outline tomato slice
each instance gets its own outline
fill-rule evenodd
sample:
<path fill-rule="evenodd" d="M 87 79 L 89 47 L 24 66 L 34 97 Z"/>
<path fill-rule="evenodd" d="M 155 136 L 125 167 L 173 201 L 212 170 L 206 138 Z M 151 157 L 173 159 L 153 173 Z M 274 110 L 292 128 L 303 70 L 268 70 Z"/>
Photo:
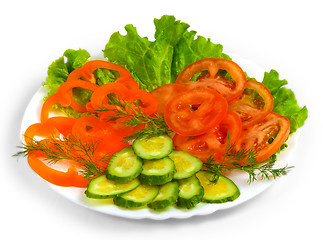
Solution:
<path fill-rule="evenodd" d="M 228 135 L 229 133 L 231 143 L 235 143 L 239 137 L 241 132 L 241 121 L 239 117 L 236 113 L 229 111 L 227 115 L 224 119 L 218 126 L 206 133 L 198 136 L 183 136 L 176 133 L 173 138 L 174 145 L 176 150 L 181 150 L 186 151 L 190 153 L 195 156 L 199 157 L 204 163 L 208 157 L 212 156 L 220 162 L 225 152 L 226 145 L 228 140 Z"/>
<path fill-rule="evenodd" d="M 249 128 L 243 130 L 236 144 L 237 150 L 244 149 L 253 149 L 257 152 L 257 156 L 256 161 L 260 162 L 266 160 L 276 152 L 282 145 L 286 140 L 289 134 L 290 130 L 290 124 L 289 119 L 277 113 L 272 112 L 267 115 L 265 119 Z"/>
<path fill-rule="evenodd" d="M 181 93 L 172 98 L 167 104 L 165 108 L 164 118 L 167 124 L 174 132 L 184 136 L 194 136 L 204 134 L 221 122 L 226 115 L 228 106 L 226 99 L 214 90 L 198 88 L 196 89 L 188 90 Z"/>
<path fill-rule="evenodd" d="M 229 110 L 236 112 L 240 117 L 242 121 L 242 128 L 248 128 L 253 125 L 263 120 L 271 111 L 273 107 L 273 98 L 268 88 L 263 84 L 259 82 L 252 80 L 248 80 L 247 83 L 246 89 L 242 95 L 237 99 L 229 103 Z"/>
<path fill-rule="evenodd" d="M 215 89 L 226 98 L 228 102 L 229 102 L 241 95 L 246 86 L 246 77 L 243 71 L 238 64 L 232 61 L 227 59 L 213 58 L 204 58 L 193 63 L 188 66 L 181 72 L 177 78 L 175 83 L 187 85 L 188 87 L 193 88 L 199 87 Z M 233 81 L 227 79 L 218 75 L 217 74 L 220 69 L 228 72 L 232 76 Z M 208 73 L 203 75 L 196 81 L 189 81 L 197 74 L 205 72 L 203 71 L 208 71 Z"/>
<path fill-rule="evenodd" d="M 156 112 L 157 113 L 163 116 L 164 115 L 164 111 L 167 103 L 171 98 L 180 93 L 187 90 L 187 87 L 183 86 L 185 85 L 171 83 L 170 84 L 166 84 L 159 87 L 155 89 L 150 92 L 156 99 L 158 103 L 158 108 Z"/>

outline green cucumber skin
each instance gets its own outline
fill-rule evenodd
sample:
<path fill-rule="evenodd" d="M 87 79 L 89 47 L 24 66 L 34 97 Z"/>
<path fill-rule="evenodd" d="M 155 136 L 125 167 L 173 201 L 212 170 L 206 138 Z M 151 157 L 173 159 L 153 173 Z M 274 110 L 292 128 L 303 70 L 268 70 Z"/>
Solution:
<path fill-rule="evenodd" d="M 151 160 L 160 159 L 168 156 L 173 150 L 172 147 L 169 151 L 165 152 L 165 154 L 160 155 L 156 156 L 148 157 L 139 153 L 139 151 L 134 150 L 135 154 L 143 159 L 147 160 Z"/>
<path fill-rule="evenodd" d="M 230 185 L 234 186 L 235 190 L 234 195 L 224 196 L 221 198 L 214 199 L 210 198 L 205 198 L 205 196 L 203 196 L 202 202 L 207 203 L 213 203 L 218 204 L 222 203 L 231 202 L 237 199 L 240 195 L 240 191 L 239 189 L 233 181 L 227 177 L 226 177 L 222 175 L 221 176 L 217 176 L 217 180 L 218 182 L 220 178 L 225 179 L 225 181 L 229 183 Z M 202 171 L 200 171 L 199 174 L 209 174 L 214 175 L 214 173 L 204 170 Z M 216 186 L 216 183 L 215 184 Z"/>
<path fill-rule="evenodd" d="M 120 207 L 125 208 L 132 208 L 141 207 L 145 206 L 145 205 L 150 202 L 136 202 L 125 199 L 121 197 L 115 197 L 113 200 L 114 204 Z"/>
<path fill-rule="evenodd" d="M 215 200 L 205 199 L 203 196 L 202 202 L 207 203 L 213 203 L 217 204 L 216 203 L 220 204 L 222 203 L 231 202 L 237 199 L 240 195 L 240 191 L 238 190 L 235 194 L 229 197 L 224 198 Z"/>
<path fill-rule="evenodd" d="M 203 165 L 203 162 L 197 157 L 189 153 L 182 150 L 178 150 L 174 151 L 167 156 L 175 162 L 172 158 L 172 154 L 184 154 L 192 158 L 193 159 L 195 159 L 196 166 L 195 169 L 189 172 L 182 173 L 176 172 L 174 175 L 174 179 L 179 180 L 186 179 L 193 176 L 195 174 L 200 171 Z M 176 169 L 176 163 L 175 165 L 175 171 Z"/>
<path fill-rule="evenodd" d="M 157 191 L 154 197 L 148 201 L 140 202 L 134 202 L 136 201 L 126 199 L 121 196 L 123 195 L 120 195 L 114 198 L 113 199 L 114 204 L 120 207 L 125 208 L 133 208 L 142 207 L 150 203 L 157 197 L 158 193 L 158 191 Z"/>
<path fill-rule="evenodd" d="M 202 201 L 206 203 L 218 203 L 218 204 L 222 203 L 231 202 L 237 199 L 240 195 L 240 191 L 239 189 L 234 182 L 230 179 L 224 176 L 219 176 L 225 179 L 233 185 L 235 186 L 236 190 L 236 191 L 233 195 L 225 197 L 218 199 L 207 199 L 203 197 Z"/>
<path fill-rule="evenodd" d="M 149 185 L 162 185 L 169 182 L 173 180 L 173 178 L 175 171 L 174 171 L 164 175 L 149 175 L 141 174 L 139 175 L 139 179 L 141 182 L 141 183 Z"/>
<path fill-rule="evenodd" d="M 193 184 L 195 180 L 196 187 L 197 187 L 199 191 L 196 194 L 189 198 L 186 198 L 181 196 L 181 192 L 179 190 L 179 195 L 177 201 L 177 206 L 181 208 L 185 208 L 190 209 L 194 208 L 198 203 L 202 202 L 202 201 L 204 194 L 204 189 L 201 184 L 199 180 L 196 176 L 197 175 L 194 175 L 190 178 L 192 179 L 188 179 L 180 180 L 179 185 L 179 189 L 181 184 L 180 182 L 183 181 L 193 181 Z"/>
<path fill-rule="evenodd" d="M 195 195 L 191 198 L 188 199 L 178 196 L 177 202 L 177 206 L 181 208 L 185 208 L 190 209 L 194 208 L 198 203 L 202 202 L 203 197 L 204 193 L 204 190 L 201 186 L 201 190 L 199 194 Z"/>
<path fill-rule="evenodd" d="M 108 195 L 104 195 L 94 194 L 90 192 L 87 190 L 86 189 L 85 194 L 87 198 L 100 199 L 106 199 L 111 198 L 116 196 Z"/>
<path fill-rule="evenodd" d="M 100 199 L 106 199 L 115 197 L 119 194 L 112 195 L 96 194 L 92 193 L 87 189 L 85 192 L 85 194 L 87 198 Z"/>
<path fill-rule="evenodd" d="M 148 204 L 148 207 L 153 210 L 163 210 L 177 202 L 177 197 L 174 196 L 173 198 L 163 200 L 154 202 Z"/>
<path fill-rule="evenodd" d="M 130 176 L 121 177 L 119 176 L 114 175 L 110 173 L 109 174 L 108 168 L 105 173 L 107 178 L 107 179 L 112 180 L 116 182 L 123 183 L 121 182 L 126 182 L 134 179 L 139 176 L 142 171 L 142 167 L 140 168 L 139 168 L 137 172 L 134 174 Z"/>
<path fill-rule="evenodd" d="M 175 186 L 176 184 L 176 189 L 174 194 L 172 194 L 169 198 L 157 201 L 153 201 L 147 205 L 150 209 L 155 210 L 164 210 L 168 207 L 176 203 L 176 202 L 178 198 L 179 191 L 178 186 L 179 185 L 178 182 L 174 182 Z"/>
<path fill-rule="evenodd" d="M 139 186 L 139 185 L 134 188 L 123 192 L 117 194 L 105 195 L 96 194 L 89 192 L 91 191 L 86 190 L 85 193 L 86 197 L 96 199 L 104 199 L 113 198 L 129 192 L 133 190 L 137 187 Z"/>
<path fill-rule="evenodd" d="M 92 179 L 87 185 L 87 188 L 84 193 L 85 193 L 86 197 L 96 199 L 106 199 L 115 197 L 129 192 L 137 188 L 140 184 L 139 178 L 138 180 L 137 178 L 137 184 L 135 181 L 135 184 L 126 190 L 119 190 L 118 193 L 111 194 L 111 193 L 104 194 L 94 193 L 93 191 L 93 187 L 96 183 L 97 185 L 97 179 L 103 177 L 107 177 L 104 175 Z"/>
<path fill-rule="evenodd" d="M 140 145 L 140 141 L 143 141 L 143 139 L 136 139 L 133 144 L 133 146 L 132 146 L 134 151 L 137 156 L 143 159 L 148 160 L 160 159 L 168 156 L 173 150 L 173 143 L 172 139 L 169 136 L 163 135 L 160 136 L 166 137 L 166 141 L 168 141 L 170 146 L 169 145 L 169 149 L 165 152 L 161 154 L 161 153 L 157 155 L 153 155 L 148 153 L 147 154 L 142 152 Z"/>
<path fill-rule="evenodd" d="M 110 180 L 112 180 L 120 183 L 129 181 L 134 179 L 137 177 L 138 177 L 142 170 L 142 166 L 143 162 L 141 158 L 135 155 L 134 151 L 133 151 L 132 147 L 127 147 L 116 153 L 112 155 L 107 168 L 105 172 L 106 177 Z M 113 173 L 115 169 L 111 169 L 116 158 L 117 159 L 118 159 L 118 155 L 129 151 L 133 152 L 133 153 L 136 158 L 135 162 L 139 163 L 140 167 L 138 168 L 136 172 L 134 172 L 130 175 L 126 176 L 118 176 L 118 175 Z"/>

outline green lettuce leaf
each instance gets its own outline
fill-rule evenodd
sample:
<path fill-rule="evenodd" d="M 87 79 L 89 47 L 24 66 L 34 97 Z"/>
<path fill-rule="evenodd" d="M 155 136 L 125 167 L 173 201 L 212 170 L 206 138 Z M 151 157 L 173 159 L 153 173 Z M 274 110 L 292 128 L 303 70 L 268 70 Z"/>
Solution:
<path fill-rule="evenodd" d="M 128 32 L 124 37 L 118 32 L 112 34 L 108 43 L 103 51 L 105 57 L 107 57 L 110 61 L 115 62 L 127 68 L 131 72 L 133 77 L 140 85 L 142 89 L 149 91 L 162 85 L 171 82 L 171 67 L 174 51 L 174 47 L 189 26 L 187 24 L 176 21 L 174 17 L 170 16 L 164 16 L 159 20 L 155 19 L 154 21 L 156 29 L 154 42 L 149 41 L 147 37 L 140 37 L 137 32 L 136 28 L 132 25 L 126 25 L 124 29 Z"/>
<path fill-rule="evenodd" d="M 119 76 L 119 74 L 115 71 L 110 70 L 106 69 L 102 69 L 100 68 L 94 71 L 94 75 L 96 79 L 96 83 L 100 86 L 104 84 L 114 82 Z"/>
<path fill-rule="evenodd" d="M 222 52 L 224 47 L 220 44 L 216 44 L 212 43 L 210 39 L 207 39 L 201 36 L 196 36 L 196 31 L 189 31 L 191 32 L 186 31 L 175 47 L 173 60 L 172 67 L 172 82 L 175 82 L 176 78 L 185 67 L 194 62 L 201 59 L 206 58 L 225 58 L 230 59 L 230 57 Z"/>
<path fill-rule="evenodd" d="M 64 52 L 63 56 L 65 56 L 67 60 L 66 65 L 67 69 L 69 73 L 76 69 L 81 67 L 87 62 L 90 55 L 86 50 L 82 49 L 77 50 L 69 49 Z"/>
<path fill-rule="evenodd" d="M 64 52 L 63 56 L 62 56 L 56 60 L 49 66 L 48 71 L 48 76 L 43 84 L 43 86 L 47 86 L 48 90 L 48 95 L 44 98 L 46 98 L 55 93 L 56 93 L 60 85 L 66 81 L 70 73 L 74 70 L 81 67 L 87 62 L 90 55 L 86 50 L 82 49 L 77 50 L 69 49 Z"/>
<path fill-rule="evenodd" d="M 136 28 L 132 25 L 126 25 L 125 28 L 127 33 L 124 37 L 118 32 L 114 33 L 111 37 L 104 50 L 104 55 L 110 61 L 115 62 L 125 67 L 131 72 L 133 77 L 140 85 L 142 89 L 149 91 L 164 84 L 175 82 L 177 75 L 188 65 L 197 60 L 208 57 L 230 58 L 222 53 L 223 47 L 219 44 L 213 44 L 210 40 L 200 36 L 195 37 L 196 31 L 188 31 L 189 25 L 183 22 L 177 21 L 174 16 L 165 15 L 158 19 L 154 20 L 156 30 L 155 35 L 155 41 L 149 41 L 147 37 L 140 37 L 137 32 Z"/>
<path fill-rule="evenodd" d="M 45 99 L 52 95 L 56 93 L 60 85 L 66 81 L 70 73 L 74 70 L 81 67 L 89 60 L 90 54 L 86 50 L 82 49 L 77 50 L 69 49 L 64 52 L 62 56 L 53 62 L 48 68 L 48 76 L 43 84 L 48 90 L 47 95 L 43 98 Z M 84 104 L 89 101 L 91 94 L 92 93 L 87 90 L 76 88 L 73 91 L 74 97 L 79 103 Z M 53 107 L 61 111 L 68 117 L 73 117 L 77 118 L 88 114 L 79 113 L 69 107 L 63 107 L 57 104 Z"/>
<path fill-rule="evenodd" d="M 294 133 L 297 129 L 304 125 L 305 121 L 308 116 L 308 111 L 306 106 L 302 107 L 298 106 L 297 101 L 295 95 L 292 90 L 288 89 L 289 88 L 283 87 L 288 84 L 287 80 L 280 80 L 278 72 L 272 69 L 269 73 L 267 72 L 265 73 L 264 78 L 262 82 L 271 91 L 274 101 L 273 112 L 276 112 L 288 118 L 289 118 L 291 128 L 290 133 Z"/>
<path fill-rule="evenodd" d="M 104 55 L 110 62 L 114 62 L 125 67 L 131 72 L 132 76 L 139 84 L 141 89 L 149 91 L 165 84 L 175 82 L 178 75 L 186 66 L 202 58 L 225 58 L 230 59 L 229 55 L 223 54 L 223 45 L 211 43 L 211 40 L 197 35 L 196 31 L 188 31 L 189 24 L 176 20 L 174 16 L 165 15 L 158 19 L 154 19 L 155 31 L 155 41 L 149 41 L 147 37 L 141 37 L 134 26 L 130 24 L 125 26 L 126 35 L 122 35 L 118 32 L 113 33 L 103 51 Z M 306 106 L 302 108 L 298 106 L 295 96 L 292 90 L 286 88 L 287 80 L 279 80 L 279 75 L 275 70 L 271 70 L 269 73 L 265 73 L 263 83 L 268 87 L 272 94 L 274 99 L 274 106 L 273 111 L 281 114 L 289 118 L 291 123 L 291 133 L 295 132 L 298 128 L 302 126 L 307 118 L 308 114 Z M 62 56 L 51 64 L 48 69 L 48 77 L 43 85 L 48 87 L 49 91 L 47 97 L 55 93 L 60 85 L 66 81 L 70 72 L 81 67 L 87 62 L 90 55 L 87 51 L 82 49 L 77 50 L 67 49 Z M 98 85 L 102 85 L 106 83 L 113 82 L 119 76 L 116 72 L 105 69 L 97 69 L 94 73 Z M 81 89 L 74 89 L 74 96 L 80 103 L 84 103 L 89 100 L 90 92 L 86 92 Z M 70 111 L 69 116 L 73 116 L 73 111 Z"/>

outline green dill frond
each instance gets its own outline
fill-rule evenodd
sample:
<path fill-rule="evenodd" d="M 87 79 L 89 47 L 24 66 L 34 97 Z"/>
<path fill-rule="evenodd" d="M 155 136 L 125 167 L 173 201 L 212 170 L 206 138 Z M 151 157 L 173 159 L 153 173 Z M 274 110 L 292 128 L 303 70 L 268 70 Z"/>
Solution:
<path fill-rule="evenodd" d="M 125 119 L 124 126 L 135 127 L 145 123 L 145 128 L 142 129 L 131 135 L 125 137 L 124 141 L 129 141 L 138 138 L 148 138 L 167 134 L 171 132 L 170 128 L 167 125 L 162 115 L 150 116 L 145 114 L 139 106 L 140 103 L 136 103 L 135 107 L 129 102 L 119 98 L 113 93 L 107 95 L 108 99 L 108 104 L 115 107 L 100 106 L 93 110 L 95 111 L 102 112 L 112 111 L 114 114 L 106 119 L 108 121 L 114 121 L 120 119 Z"/>
<path fill-rule="evenodd" d="M 243 171 L 247 173 L 249 177 L 248 182 L 251 183 L 259 179 L 264 180 L 269 180 L 273 178 L 275 179 L 282 176 L 286 175 L 291 168 L 294 168 L 287 165 L 281 168 L 274 168 L 275 163 L 277 160 L 276 154 L 269 158 L 267 162 L 256 162 L 257 154 L 253 149 L 241 149 L 237 150 L 234 144 L 231 144 L 229 134 L 225 152 L 222 161 L 218 161 L 214 156 L 210 156 L 204 164 L 205 168 L 210 171 L 214 173 L 218 176 L 222 174 L 226 170 L 232 170 L 234 169 Z"/>
<path fill-rule="evenodd" d="M 71 160 L 81 163 L 81 168 L 80 173 L 86 178 L 91 179 L 96 176 L 104 174 L 105 169 L 111 156 L 112 155 L 108 153 L 99 159 L 97 159 L 95 155 L 98 145 L 100 141 L 93 141 L 85 142 L 83 141 L 75 135 L 70 135 L 61 139 L 51 137 L 44 141 L 32 139 L 28 144 L 24 144 L 20 148 L 23 149 L 13 156 L 18 156 L 23 155 L 28 157 L 29 156 L 36 152 L 42 152 L 44 155 L 44 161 L 47 161 L 48 164 L 54 164 L 64 159 Z"/>

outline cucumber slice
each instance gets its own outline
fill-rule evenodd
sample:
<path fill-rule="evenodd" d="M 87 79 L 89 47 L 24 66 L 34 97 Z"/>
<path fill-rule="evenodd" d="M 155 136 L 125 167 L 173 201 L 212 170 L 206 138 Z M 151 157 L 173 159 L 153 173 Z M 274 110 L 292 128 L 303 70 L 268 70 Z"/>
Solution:
<path fill-rule="evenodd" d="M 190 209 L 195 207 L 197 204 L 201 202 L 204 194 L 204 190 L 200 183 L 199 179 L 194 175 L 189 178 L 183 179 L 184 180 L 179 180 L 179 193 L 178 197 L 177 204 L 178 207 Z"/>
<path fill-rule="evenodd" d="M 174 161 L 167 157 L 164 158 L 155 160 L 145 160 L 143 165 L 143 169 L 139 177 L 141 183 L 149 185 L 161 185 L 171 181 L 173 178 L 175 171 L 175 166 Z"/>
<path fill-rule="evenodd" d="M 202 186 L 203 186 L 204 190 L 203 202 L 210 203 L 223 203 L 231 201 L 233 201 L 239 197 L 240 193 L 239 189 L 233 181 L 228 178 L 224 176 L 220 175 L 216 183 L 213 183 L 212 180 L 213 179 L 215 174 L 211 172 L 207 171 L 201 171 L 196 174 L 196 175 L 200 181 Z"/>
<path fill-rule="evenodd" d="M 163 210 L 173 204 L 176 203 L 177 197 L 178 199 L 179 186 L 178 182 L 174 181 L 173 181 L 160 186 L 159 192 L 157 196 L 152 202 L 148 204 L 148 207 L 154 210 Z"/>
<path fill-rule="evenodd" d="M 183 151 L 174 151 L 168 156 L 174 161 L 175 165 L 176 172 L 174 175 L 174 179 L 178 180 L 188 178 L 192 176 L 202 168 L 203 162 L 198 158 L 187 152 Z"/>
<path fill-rule="evenodd" d="M 105 175 L 102 175 L 95 178 L 90 181 L 85 192 L 86 196 L 89 198 L 104 199 L 114 197 L 121 194 L 132 191 L 134 189 L 140 185 L 140 182 L 138 178 L 135 179 L 128 182 L 122 183 L 118 183 L 114 181 L 107 179 Z"/>
<path fill-rule="evenodd" d="M 150 138 L 139 138 L 135 140 L 133 144 L 133 148 L 137 156 L 138 156 L 144 159 L 158 159 L 163 158 L 167 156 L 172 152 L 173 148 L 173 142 L 171 138 L 167 135 L 163 135 L 159 136 Z"/>
<path fill-rule="evenodd" d="M 112 155 L 111 159 L 110 160 L 106 171 L 106 175 L 108 179 L 118 182 L 126 182 L 136 178 L 141 173 L 142 169 L 142 160 L 137 156 L 135 154 L 132 148 L 128 147 Z"/>
<path fill-rule="evenodd" d="M 114 203 L 118 206 L 125 208 L 128 208 L 141 207 L 146 205 L 153 201 L 158 194 L 159 190 L 159 186 L 153 186 L 141 184 L 136 188 L 130 192 L 120 195 L 115 198 L 114 199 Z"/>

